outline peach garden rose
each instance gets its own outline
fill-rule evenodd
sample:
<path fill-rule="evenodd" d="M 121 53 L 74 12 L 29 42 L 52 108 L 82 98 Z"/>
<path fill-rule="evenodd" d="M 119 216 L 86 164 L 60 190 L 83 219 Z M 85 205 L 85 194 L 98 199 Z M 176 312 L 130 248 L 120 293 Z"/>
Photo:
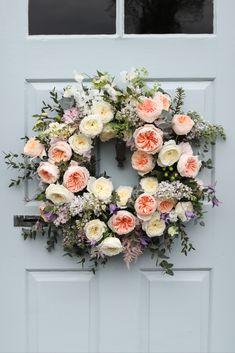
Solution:
<path fill-rule="evenodd" d="M 108 222 L 108 226 L 109 226 L 111 230 L 119 235 L 122 235 L 127 234 L 134 230 L 136 224 L 136 220 L 135 216 L 131 213 L 127 211 L 123 210 L 122 210 L 120 211 L 119 211 L 110 218 Z"/>
<path fill-rule="evenodd" d="M 59 141 L 53 144 L 52 144 L 48 152 L 49 160 L 54 162 L 56 163 L 65 162 L 70 160 L 72 155 L 72 150 L 70 146 L 67 142 L 63 141 Z"/>
<path fill-rule="evenodd" d="M 197 175 L 200 169 L 202 163 L 201 162 L 198 157 L 198 156 L 189 155 L 187 154 L 183 154 L 180 158 L 177 164 L 177 169 L 179 173 L 182 177 L 188 177 L 195 178 Z"/>
<path fill-rule="evenodd" d="M 163 137 L 162 139 L 163 133 L 161 129 L 157 128 L 152 124 L 147 124 L 142 127 L 136 129 L 133 135 L 136 148 L 141 151 L 144 152 L 151 154 L 155 154 L 155 153 L 159 152 L 163 144 Z"/>
<path fill-rule="evenodd" d="M 40 141 L 33 137 L 34 138 L 30 138 L 26 143 L 24 147 L 24 154 L 30 157 L 34 157 L 33 158 L 37 157 L 41 157 L 41 158 L 46 155 L 45 148 L 43 144 Z"/>
<path fill-rule="evenodd" d="M 138 115 L 140 119 L 148 123 L 151 123 L 155 121 L 160 115 L 163 109 L 163 104 L 161 99 L 158 96 L 154 98 L 156 99 L 151 98 L 143 97 L 140 98 L 140 103 L 137 104 L 136 110 Z"/>
<path fill-rule="evenodd" d="M 154 95 L 153 99 L 156 100 L 159 98 L 161 101 L 163 106 L 163 110 L 164 110 L 168 111 L 170 107 L 171 100 L 169 95 L 167 94 L 163 94 L 162 92 L 158 92 Z"/>
<path fill-rule="evenodd" d="M 89 177 L 89 172 L 87 168 L 75 165 L 71 165 L 67 170 L 64 175 L 63 182 L 64 186 L 69 190 L 74 193 L 76 193 L 84 189 L 87 185 L 87 184 Z"/>
<path fill-rule="evenodd" d="M 194 125 L 192 118 L 187 115 L 179 114 L 181 115 L 175 115 L 172 120 L 172 128 L 177 135 L 187 135 L 191 130 Z"/>
<path fill-rule="evenodd" d="M 169 213 L 173 208 L 175 204 L 175 200 L 171 199 L 158 199 L 157 202 L 157 210 L 162 213 Z"/>
<path fill-rule="evenodd" d="M 132 156 L 131 161 L 133 169 L 135 169 L 140 175 L 144 175 L 152 171 L 155 165 L 153 158 L 153 156 L 141 151 L 135 151 Z"/>
<path fill-rule="evenodd" d="M 143 220 L 147 220 L 151 218 L 152 214 L 156 211 L 157 207 L 157 203 L 156 198 L 152 195 L 146 193 L 142 193 L 136 200 L 134 206 L 136 212 L 138 217 Z"/>
<path fill-rule="evenodd" d="M 43 182 L 50 184 L 55 183 L 58 179 L 60 174 L 59 169 L 57 166 L 52 164 L 48 162 L 41 162 L 37 170 L 37 172 Z"/>

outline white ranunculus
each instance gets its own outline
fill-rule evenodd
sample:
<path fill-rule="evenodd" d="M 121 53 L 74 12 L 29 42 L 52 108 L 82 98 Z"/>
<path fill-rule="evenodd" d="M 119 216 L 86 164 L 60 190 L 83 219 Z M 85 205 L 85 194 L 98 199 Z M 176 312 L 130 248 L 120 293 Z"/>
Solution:
<path fill-rule="evenodd" d="M 101 141 L 104 142 L 108 141 L 116 136 L 116 132 L 115 131 L 111 125 L 112 124 L 105 124 L 101 133 L 100 136 L 99 135 Z"/>
<path fill-rule="evenodd" d="M 100 245 L 100 250 L 104 255 L 108 256 L 112 256 L 117 255 L 122 252 L 123 248 L 121 243 L 119 239 L 114 237 L 107 237 L 109 238 L 104 239 Z"/>
<path fill-rule="evenodd" d="M 88 182 L 88 188 L 87 186 L 88 191 L 92 193 L 100 200 L 104 201 L 108 201 L 110 198 L 112 194 L 113 189 L 113 185 L 111 180 L 103 177 L 101 177 L 97 179 L 92 177 Z"/>
<path fill-rule="evenodd" d="M 119 186 L 116 190 L 117 196 L 118 194 L 119 200 L 117 202 L 117 206 L 121 208 L 125 208 L 129 199 L 130 199 L 133 189 L 132 187 L 128 186 Z"/>
<path fill-rule="evenodd" d="M 101 120 L 104 124 L 110 122 L 113 118 L 114 116 L 111 104 L 107 102 L 103 101 L 98 102 L 94 103 L 92 109 L 92 113 L 99 116 Z"/>
<path fill-rule="evenodd" d="M 173 140 L 168 140 L 170 141 L 165 142 L 159 153 L 158 158 L 158 164 L 163 167 L 166 166 L 170 166 L 177 162 L 179 159 L 182 153 L 181 147 L 175 144 L 177 143 Z"/>
<path fill-rule="evenodd" d="M 175 208 L 175 212 L 180 220 L 183 222 L 187 221 L 188 219 L 186 215 L 186 212 L 192 212 L 193 210 L 193 206 L 191 202 L 190 201 L 188 202 L 178 202 Z"/>
<path fill-rule="evenodd" d="M 157 212 L 155 212 L 149 221 L 147 221 L 143 222 L 142 227 L 143 229 L 149 237 L 161 236 L 163 233 L 166 227 L 165 223 L 164 221 L 160 219 L 160 214 Z"/>
<path fill-rule="evenodd" d="M 75 134 L 70 137 L 69 139 L 69 143 L 71 147 L 74 152 L 80 155 L 82 155 L 86 153 L 91 150 L 92 146 L 90 138 L 84 135 L 85 134 L 80 134 Z"/>
<path fill-rule="evenodd" d="M 158 182 L 157 178 L 153 177 L 145 177 L 140 180 L 141 189 L 142 188 L 144 192 L 152 195 L 156 194 L 158 187 Z"/>
<path fill-rule="evenodd" d="M 173 237 L 178 234 L 178 228 L 175 226 L 170 226 L 168 229 L 168 234 L 172 237 Z"/>
<path fill-rule="evenodd" d="M 89 115 L 85 117 L 81 120 L 81 122 L 79 128 L 82 134 L 83 134 L 89 137 L 94 137 L 100 134 L 103 128 L 103 123 L 101 119 L 98 115 Z"/>
<path fill-rule="evenodd" d="M 105 223 L 98 219 L 96 219 L 89 221 L 85 226 L 85 234 L 87 238 L 91 241 L 98 241 L 102 239 L 104 233 L 107 228 L 105 224 Z"/>
<path fill-rule="evenodd" d="M 61 205 L 65 203 L 69 203 L 73 200 L 74 196 L 74 194 L 62 185 L 56 184 L 51 184 L 47 187 L 46 192 L 46 198 L 54 203 L 54 204 Z"/>

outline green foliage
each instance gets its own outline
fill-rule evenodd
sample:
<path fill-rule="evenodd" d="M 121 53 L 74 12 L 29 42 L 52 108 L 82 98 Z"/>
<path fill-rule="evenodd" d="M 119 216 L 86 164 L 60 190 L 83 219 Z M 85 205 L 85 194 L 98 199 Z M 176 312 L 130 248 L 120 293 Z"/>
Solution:
<path fill-rule="evenodd" d="M 205 121 L 198 113 L 189 111 L 188 114 L 192 119 L 194 121 L 194 125 L 191 131 L 188 136 L 188 137 L 195 146 L 202 148 L 203 152 L 208 152 L 209 149 L 209 145 L 214 145 L 219 137 L 223 140 L 226 140 L 226 135 L 224 129 L 221 125 L 215 125 Z"/>
<path fill-rule="evenodd" d="M 173 264 L 168 262 L 167 260 L 162 260 L 159 264 L 165 274 L 172 276 L 174 275 L 174 273 L 172 269 L 173 268 Z"/>
<path fill-rule="evenodd" d="M 123 139 L 128 133 L 129 131 L 130 135 L 133 127 L 133 126 L 128 116 L 126 116 L 118 112 L 115 117 L 115 120 L 111 122 L 110 121 L 110 125 L 114 131 L 116 136 L 121 139 Z"/>
<path fill-rule="evenodd" d="M 10 179 L 11 181 L 8 187 L 17 186 L 19 185 L 26 180 L 32 180 L 34 177 L 39 164 L 38 162 L 32 161 L 31 162 L 27 160 L 24 154 L 19 155 L 11 152 L 7 153 L 4 152 L 4 156 L 5 162 L 8 168 L 11 168 L 18 171 L 18 172 L 22 174 L 18 175 L 16 179 Z M 19 161 L 18 158 L 26 159 L 23 161 Z"/>
<path fill-rule="evenodd" d="M 180 87 L 176 89 L 176 92 L 175 97 L 172 104 L 172 109 L 173 115 L 178 114 L 180 114 L 182 112 L 182 108 L 184 103 L 185 96 L 185 92 L 183 88 L 181 87 Z"/>
<path fill-rule="evenodd" d="M 181 252 L 185 254 L 187 257 L 188 252 L 192 251 L 190 250 L 195 250 L 195 249 L 192 244 L 189 240 L 189 236 L 187 234 L 185 230 L 185 226 L 184 224 L 179 222 L 178 228 L 179 232 L 179 235 L 181 239 L 181 244 L 182 248 Z"/>

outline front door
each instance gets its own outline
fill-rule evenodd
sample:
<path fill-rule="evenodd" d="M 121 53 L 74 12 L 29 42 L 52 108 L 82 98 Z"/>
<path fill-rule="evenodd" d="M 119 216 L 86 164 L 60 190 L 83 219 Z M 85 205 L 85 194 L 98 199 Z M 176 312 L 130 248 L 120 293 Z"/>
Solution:
<path fill-rule="evenodd" d="M 64 352 L 117 352 L 122 353 L 145 352 L 235 352 L 234 330 L 235 324 L 234 299 L 235 295 L 233 254 L 235 246 L 233 230 L 234 172 L 233 152 L 234 148 L 233 88 L 234 78 L 234 20 L 235 0 L 201 0 L 195 1 L 173 0 L 169 1 L 111 0 L 104 1 L 58 0 L 1 0 L 0 6 L 1 70 L 1 150 L 21 151 L 23 144 L 18 137 L 31 134 L 32 119 L 31 115 L 39 111 L 42 99 L 47 99 L 49 90 L 54 86 L 60 89 L 73 80 L 74 70 L 92 75 L 97 69 L 114 73 L 134 67 L 147 67 L 151 80 L 158 79 L 166 90 L 172 92 L 178 85 L 186 89 L 186 109 L 195 109 L 208 120 L 224 124 L 229 140 L 211 152 L 215 166 L 207 182 L 218 181 L 218 193 L 223 202 L 219 209 L 211 210 L 209 205 L 205 228 L 193 227 L 189 230 L 197 251 L 186 257 L 180 254 L 180 244 L 176 244 L 171 256 L 175 266 L 175 273 L 173 277 L 163 275 L 146 253 L 128 271 L 119 258 L 115 258 L 95 275 L 72 259 L 62 256 L 63 252 L 59 245 L 56 252 L 48 254 L 42 240 L 24 242 L 20 236 L 20 228 L 13 228 L 13 215 L 36 214 L 36 205 L 25 200 L 32 190 L 27 186 L 13 190 L 6 188 L 13 172 L 7 171 L 1 158 L 1 233 L 0 352 L 36 352 L 41 353 Z M 104 144 L 101 154 L 100 170 L 106 169 L 115 180 L 116 184 L 133 184 L 136 178 L 127 169 L 122 174 Z"/>

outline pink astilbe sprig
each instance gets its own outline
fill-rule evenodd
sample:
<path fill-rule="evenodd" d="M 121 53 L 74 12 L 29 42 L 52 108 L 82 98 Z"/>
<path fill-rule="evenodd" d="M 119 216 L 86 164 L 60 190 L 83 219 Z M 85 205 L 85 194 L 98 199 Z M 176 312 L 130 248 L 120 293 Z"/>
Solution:
<path fill-rule="evenodd" d="M 139 242 L 133 241 L 130 237 L 126 237 L 122 240 L 123 252 L 123 256 L 124 262 L 125 262 L 128 269 L 130 268 L 130 263 L 137 260 L 137 259 L 142 253 L 141 243 Z"/>

